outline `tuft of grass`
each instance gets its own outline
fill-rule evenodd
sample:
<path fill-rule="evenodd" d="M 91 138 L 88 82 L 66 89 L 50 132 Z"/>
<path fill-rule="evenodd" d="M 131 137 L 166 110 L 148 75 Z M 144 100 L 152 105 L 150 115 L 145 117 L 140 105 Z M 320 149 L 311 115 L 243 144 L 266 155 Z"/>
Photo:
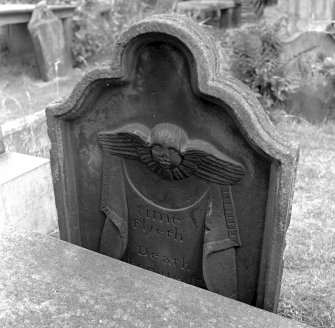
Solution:
<path fill-rule="evenodd" d="M 0 124 L 37 112 L 45 108 L 47 104 L 52 102 L 60 96 L 67 97 L 76 84 L 82 76 L 82 72 L 78 70 L 73 70 L 65 77 L 61 77 L 57 76 L 57 79 L 48 82 L 44 82 L 40 80 L 37 68 L 28 65 L 16 58 L 5 57 L 0 55 Z"/>
<path fill-rule="evenodd" d="M 287 233 L 287 245 L 284 255 L 285 264 L 284 268 L 279 310 L 280 315 L 317 327 L 324 328 L 335 327 L 335 162 L 335 123 L 331 122 L 317 126 L 308 124 L 304 122 L 300 123 L 286 121 L 279 124 L 278 128 L 288 138 L 300 143 L 301 149 L 293 203 L 291 223 Z"/>

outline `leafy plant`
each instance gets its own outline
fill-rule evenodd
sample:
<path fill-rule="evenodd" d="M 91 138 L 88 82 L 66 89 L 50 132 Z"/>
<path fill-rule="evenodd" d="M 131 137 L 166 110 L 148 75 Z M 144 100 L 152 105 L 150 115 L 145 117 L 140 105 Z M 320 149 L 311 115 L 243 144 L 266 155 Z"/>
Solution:
<path fill-rule="evenodd" d="M 74 38 L 72 44 L 72 53 L 76 62 L 80 64 L 97 54 L 103 54 L 108 52 L 118 35 L 125 29 L 137 21 L 142 19 L 150 13 L 152 9 L 150 5 L 143 1 L 135 1 L 113 0 L 108 1 L 82 0 L 76 11 L 73 19 L 74 25 Z"/>
<path fill-rule="evenodd" d="M 231 70 L 234 76 L 249 86 L 256 94 L 267 109 L 271 108 L 275 103 L 283 103 L 286 99 L 288 94 L 297 91 L 300 85 L 300 81 L 298 77 L 292 73 L 286 71 L 286 67 L 280 57 L 282 46 L 278 36 L 280 25 L 278 24 L 271 26 L 264 22 L 259 24 L 248 25 L 236 30 L 231 36 L 233 53 L 233 57 L 231 65 Z"/>

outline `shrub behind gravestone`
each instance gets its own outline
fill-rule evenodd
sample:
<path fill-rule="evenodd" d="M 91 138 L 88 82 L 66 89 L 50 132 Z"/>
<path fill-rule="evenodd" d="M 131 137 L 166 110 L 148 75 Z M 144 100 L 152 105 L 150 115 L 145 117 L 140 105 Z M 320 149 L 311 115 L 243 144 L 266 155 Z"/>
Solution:
<path fill-rule="evenodd" d="M 74 59 L 78 65 L 98 54 L 103 54 L 107 53 L 111 46 L 122 31 L 134 23 L 144 18 L 150 11 L 151 6 L 141 1 L 134 1 L 114 0 L 113 2 L 102 0 L 97 1 L 93 0 L 83 0 L 76 10 L 73 18 L 74 36 L 72 46 L 72 54 Z"/>
<path fill-rule="evenodd" d="M 245 26 L 239 29 L 234 33 L 232 38 L 233 56 L 231 68 L 232 72 L 235 77 L 248 85 L 255 93 L 265 108 L 269 109 L 276 103 L 283 103 L 287 98 L 288 94 L 293 93 L 299 88 L 299 79 L 294 75 L 286 71 L 286 67 L 285 63 L 281 61 L 280 56 L 282 48 L 281 42 L 278 37 L 279 25 L 271 26 L 265 23 Z"/>

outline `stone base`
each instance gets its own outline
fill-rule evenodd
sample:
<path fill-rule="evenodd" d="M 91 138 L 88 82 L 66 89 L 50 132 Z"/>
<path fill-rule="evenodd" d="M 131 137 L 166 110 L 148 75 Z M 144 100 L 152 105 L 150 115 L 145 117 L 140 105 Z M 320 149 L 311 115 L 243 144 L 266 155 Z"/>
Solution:
<path fill-rule="evenodd" d="M 158 327 L 162 328 L 175 327 L 193 327 L 258 328 L 262 327 L 281 328 L 299 328 L 308 327 L 302 324 L 201 289 L 128 264 L 51 237 L 34 234 L 14 233 L 0 234 L 1 269 L 0 274 L 0 302 L 1 306 L 0 327 L 29 327 L 80 327 L 84 328 L 93 327 L 107 328 L 114 327 Z"/>
<path fill-rule="evenodd" d="M 41 110 L 41 111 L 33 113 L 17 119 L 5 122 L 2 125 L 3 140 L 7 151 L 11 152 L 15 152 L 28 155 L 47 158 L 49 157 L 50 143 L 47 133 L 45 110 Z"/>
<path fill-rule="evenodd" d="M 28 230 L 46 234 L 58 228 L 57 215 L 51 177 L 49 160 L 41 158 L 15 153 L 6 152 L 0 155 L 0 231 L 4 231 L 17 228 L 21 230 Z"/>

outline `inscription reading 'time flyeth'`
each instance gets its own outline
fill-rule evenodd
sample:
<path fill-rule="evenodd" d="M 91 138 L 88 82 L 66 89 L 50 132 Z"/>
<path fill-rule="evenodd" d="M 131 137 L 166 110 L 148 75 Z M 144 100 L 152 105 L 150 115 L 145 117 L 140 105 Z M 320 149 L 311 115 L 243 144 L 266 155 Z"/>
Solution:
<path fill-rule="evenodd" d="M 144 237 L 147 237 L 155 235 L 159 237 L 164 237 L 171 240 L 179 243 L 183 243 L 182 226 L 182 221 L 180 217 L 170 214 L 162 213 L 155 209 L 150 208 L 148 205 L 138 205 L 136 209 L 136 217 L 132 219 L 132 228 L 135 230 L 142 231 Z"/>

